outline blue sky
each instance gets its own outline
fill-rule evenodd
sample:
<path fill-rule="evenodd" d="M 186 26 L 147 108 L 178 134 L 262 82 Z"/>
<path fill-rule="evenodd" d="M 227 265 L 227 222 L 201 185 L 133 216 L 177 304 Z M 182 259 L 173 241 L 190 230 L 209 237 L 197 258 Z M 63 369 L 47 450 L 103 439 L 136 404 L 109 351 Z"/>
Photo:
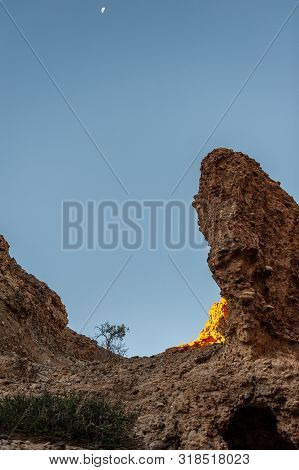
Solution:
<path fill-rule="evenodd" d="M 121 249 L 115 251 L 85 250 L 67 252 L 61 251 L 61 204 L 63 200 L 112 200 L 179 199 L 190 203 L 198 188 L 199 168 L 201 158 L 215 147 L 229 147 L 249 154 L 294 197 L 298 199 L 298 94 L 299 72 L 298 60 L 299 8 L 290 19 L 207 144 L 202 147 L 297 2 L 293 0 L 255 0 L 248 2 L 237 0 L 190 0 L 183 2 L 175 0 L 26 0 L 1 0 L 64 95 L 129 191 L 128 196 L 114 177 L 28 45 L 0 4 L 0 58 L 1 62 L 0 89 L 0 162 L 0 230 L 11 244 L 11 253 L 24 268 L 46 282 L 59 293 L 68 310 L 71 327 L 79 331 L 89 315 L 127 258 L 128 253 Z M 147 355 L 157 353 L 170 346 L 193 339 L 205 322 L 203 310 L 170 262 L 167 250 L 161 246 L 155 253 L 144 248 L 135 253 L 86 326 L 84 333 L 93 336 L 95 326 L 105 321 L 126 323 L 131 330 L 127 340 L 130 355 Z M 206 261 L 208 249 L 195 251 L 187 248 L 171 254 L 206 310 L 219 296 L 219 289 L 213 280 Z M 196 160 L 173 195 L 172 190 L 196 154 Z M 103 5 L 107 7 L 104 15 L 99 11 Z"/>

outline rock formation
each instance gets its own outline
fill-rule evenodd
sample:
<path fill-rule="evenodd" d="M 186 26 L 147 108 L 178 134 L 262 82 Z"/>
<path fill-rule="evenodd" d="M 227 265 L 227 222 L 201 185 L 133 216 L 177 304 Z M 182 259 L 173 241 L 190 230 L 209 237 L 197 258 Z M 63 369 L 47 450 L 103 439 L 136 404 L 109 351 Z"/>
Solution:
<path fill-rule="evenodd" d="M 298 342 L 299 334 L 298 299 L 299 283 L 298 277 L 299 257 L 299 208 L 293 199 L 280 187 L 280 183 L 271 180 L 256 161 L 241 153 L 219 148 L 210 154 L 202 161 L 200 189 L 193 204 L 198 213 L 200 228 L 211 247 L 208 261 L 215 280 L 220 287 L 222 295 L 228 300 L 230 313 L 229 328 L 226 335 L 232 343 L 237 343 L 237 347 L 248 345 L 254 355 L 269 348 L 282 350 Z"/>
<path fill-rule="evenodd" d="M 200 227 L 211 247 L 208 262 L 214 277 L 228 303 L 228 316 L 223 328 L 224 344 L 216 344 L 202 348 L 175 348 L 152 357 L 126 359 L 108 355 L 92 341 L 76 334 L 67 328 L 66 312 L 58 296 L 45 285 L 23 271 L 8 254 L 8 246 L 4 239 L 0 239 L 0 394 L 13 394 L 19 391 L 38 393 L 43 390 L 58 393 L 65 388 L 103 394 L 113 400 L 122 402 L 127 409 L 138 414 L 134 432 L 140 443 L 140 448 L 159 449 L 291 449 L 299 447 L 298 410 L 298 206 L 290 196 L 260 168 L 259 164 L 244 154 L 225 149 L 216 149 L 202 161 L 199 193 L 195 196 L 194 206 L 198 213 Z M 0 446 L 10 446 L 9 442 L 0 442 Z"/>
<path fill-rule="evenodd" d="M 33 361 L 44 362 L 48 360 L 61 361 L 68 359 L 94 360 L 109 356 L 106 350 L 99 348 L 96 342 L 74 332 L 67 327 L 68 319 L 65 307 L 62 303 L 60 297 L 45 284 L 23 270 L 9 254 L 9 246 L 4 237 L 0 235 L 0 322 L 1 327 L 0 340 L 0 354 L 5 355 L 15 354 Z"/>

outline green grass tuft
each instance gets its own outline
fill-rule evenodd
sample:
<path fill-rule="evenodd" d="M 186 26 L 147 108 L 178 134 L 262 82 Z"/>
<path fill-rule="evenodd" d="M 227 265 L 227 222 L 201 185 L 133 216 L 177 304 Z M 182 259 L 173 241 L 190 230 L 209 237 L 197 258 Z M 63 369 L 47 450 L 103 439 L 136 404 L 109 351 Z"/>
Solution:
<path fill-rule="evenodd" d="M 98 396 L 85 396 L 81 393 L 72 393 L 61 395 L 44 394 L 37 396 L 18 395 L 11 397 L 0 398 L 0 431 L 9 433 L 16 432 L 29 436 L 45 437 L 49 439 L 57 439 L 80 444 L 92 449 L 132 449 L 132 441 L 130 437 L 134 421 L 133 415 L 126 414 L 120 406 L 110 404 Z"/>

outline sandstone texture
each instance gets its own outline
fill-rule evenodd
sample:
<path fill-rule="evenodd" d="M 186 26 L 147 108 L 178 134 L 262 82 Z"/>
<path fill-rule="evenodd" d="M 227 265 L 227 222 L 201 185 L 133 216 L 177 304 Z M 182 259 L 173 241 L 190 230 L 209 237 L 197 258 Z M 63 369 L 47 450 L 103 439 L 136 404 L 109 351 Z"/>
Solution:
<path fill-rule="evenodd" d="M 222 296 L 229 301 L 230 318 L 229 328 L 225 335 L 233 342 L 250 345 L 253 352 L 260 352 L 275 348 L 288 348 L 298 343 L 299 333 L 298 299 L 299 287 L 298 269 L 299 265 L 299 208 L 295 201 L 280 187 L 280 183 L 271 180 L 256 161 L 241 153 L 226 149 L 216 149 L 202 161 L 200 188 L 193 204 L 198 213 L 200 229 L 211 246 L 208 262 L 214 278 L 221 289 Z"/>
<path fill-rule="evenodd" d="M 134 432 L 140 449 L 294 449 L 299 447 L 298 350 L 298 207 L 294 200 L 260 168 L 259 164 L 244 154 L 227 149 L 216 149 L 202 161 L 199 193 L 195 197 L 193 205 L 198 213 L 199 225 L 211 248 L 208 263 L 223 296 L 228 302 L 228 318 L 221 328 L 226 342 L 196 349 L 171 349 L 152 357 L 121 358 L 108 353 L 91 340 L 68 329 L 65 309 L 59 297 L 44 284 L 22 270 L 8 254 L 8 244 L 0 237 L 0 395 L 12 395 L 21 392 L 37 394 L 45 390 L 56 393 L 68 390 L 77 390 L 100 394 L 115 402 L 122 402 L 126 409 L 135 413 L 137 417 Z M 18 436 L 1 436 L 0 448 L 55 448 L 55 443 L 29 441 Z"/>

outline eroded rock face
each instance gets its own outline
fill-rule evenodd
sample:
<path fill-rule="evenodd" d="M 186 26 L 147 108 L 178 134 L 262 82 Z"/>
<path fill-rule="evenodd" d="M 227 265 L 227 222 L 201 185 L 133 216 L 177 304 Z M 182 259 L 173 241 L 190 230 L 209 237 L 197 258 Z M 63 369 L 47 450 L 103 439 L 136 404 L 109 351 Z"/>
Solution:
<path fill-rule="evenodd" d="M 55 394 L 65 390 L 81 390 L 87 393 L 99 393 L 113 401 L 122 403 L 128 411 L 132 411 L 138 415 L 134 431 L 142 449 L 220 449 L 299 448 L 298 416 L 299 412 L 298 393 L 298 261 L 298 209 L 293 199 L 265 174 L 257 163 L 245 155 L 226 149 L 216 149 L 203 160 L 199 193 L 193 202 L 199 215 L 200 226 L 211 247 L 208 261 L 213 275 L 229 305 L 228 323 L 224 330 L 226 340 L 224 345 L 216 344 L 195 350 L 174 348 L 153 357 L 121 359 L 114 356 L 103 361 L 103 351 L 90 340 L 81 337 L 67 328 L 67 316 L 59 297 L 44 284 L 24 272 L 8 254 L 8 244 L 0 237 L 0 322 L 0 394 L 39 393 L 46 390 Z M 18 448 L 19 444 L 5 440 L 2 446 Z M 28 442 L 25 448 L 34 448 L 35 444 Z M 72 354 L 75 360 L 67 360 Z"/>
<path fill-rule="evenodd" d="M 295 201 L 281 188 L 279 183 L 271 180 L 256 161 L 239 152 L 220 148 L 209 154 L 202 162 L 201 169 L 200 189 L 193 204 L 198 213 L 200 229 L 211 246 L 208 262 L 214 278 L 221 289 L 221 293 L 229 302 L 229 328 L 226 334 L 228 342 L 252 346 L 252 351 L 257 354 L 269 348 L 276 348 L 280 350 L 298 343 L 299 335 L 299 312 L 298 305 L 299 287 L 298 278 L 299 256 L 299 208 Z"/>
<path fill-rule="evenodd" d="M 67 328 L 68 319 L 65 307 L 62 303 L 60 297 L 45 284 L 23 270 L 9 254 L 9 246 L 4 237 L 0 235 L 0 324 L 1 328 L 0 339 L 0 355 L 15 353 L 21 357 L 40 362 L 51 360 L 60 361 L 67 358 L 74 359 L 92 360 L 109 357 L 107 352 L 97 346 L 95 342 Z"/>

